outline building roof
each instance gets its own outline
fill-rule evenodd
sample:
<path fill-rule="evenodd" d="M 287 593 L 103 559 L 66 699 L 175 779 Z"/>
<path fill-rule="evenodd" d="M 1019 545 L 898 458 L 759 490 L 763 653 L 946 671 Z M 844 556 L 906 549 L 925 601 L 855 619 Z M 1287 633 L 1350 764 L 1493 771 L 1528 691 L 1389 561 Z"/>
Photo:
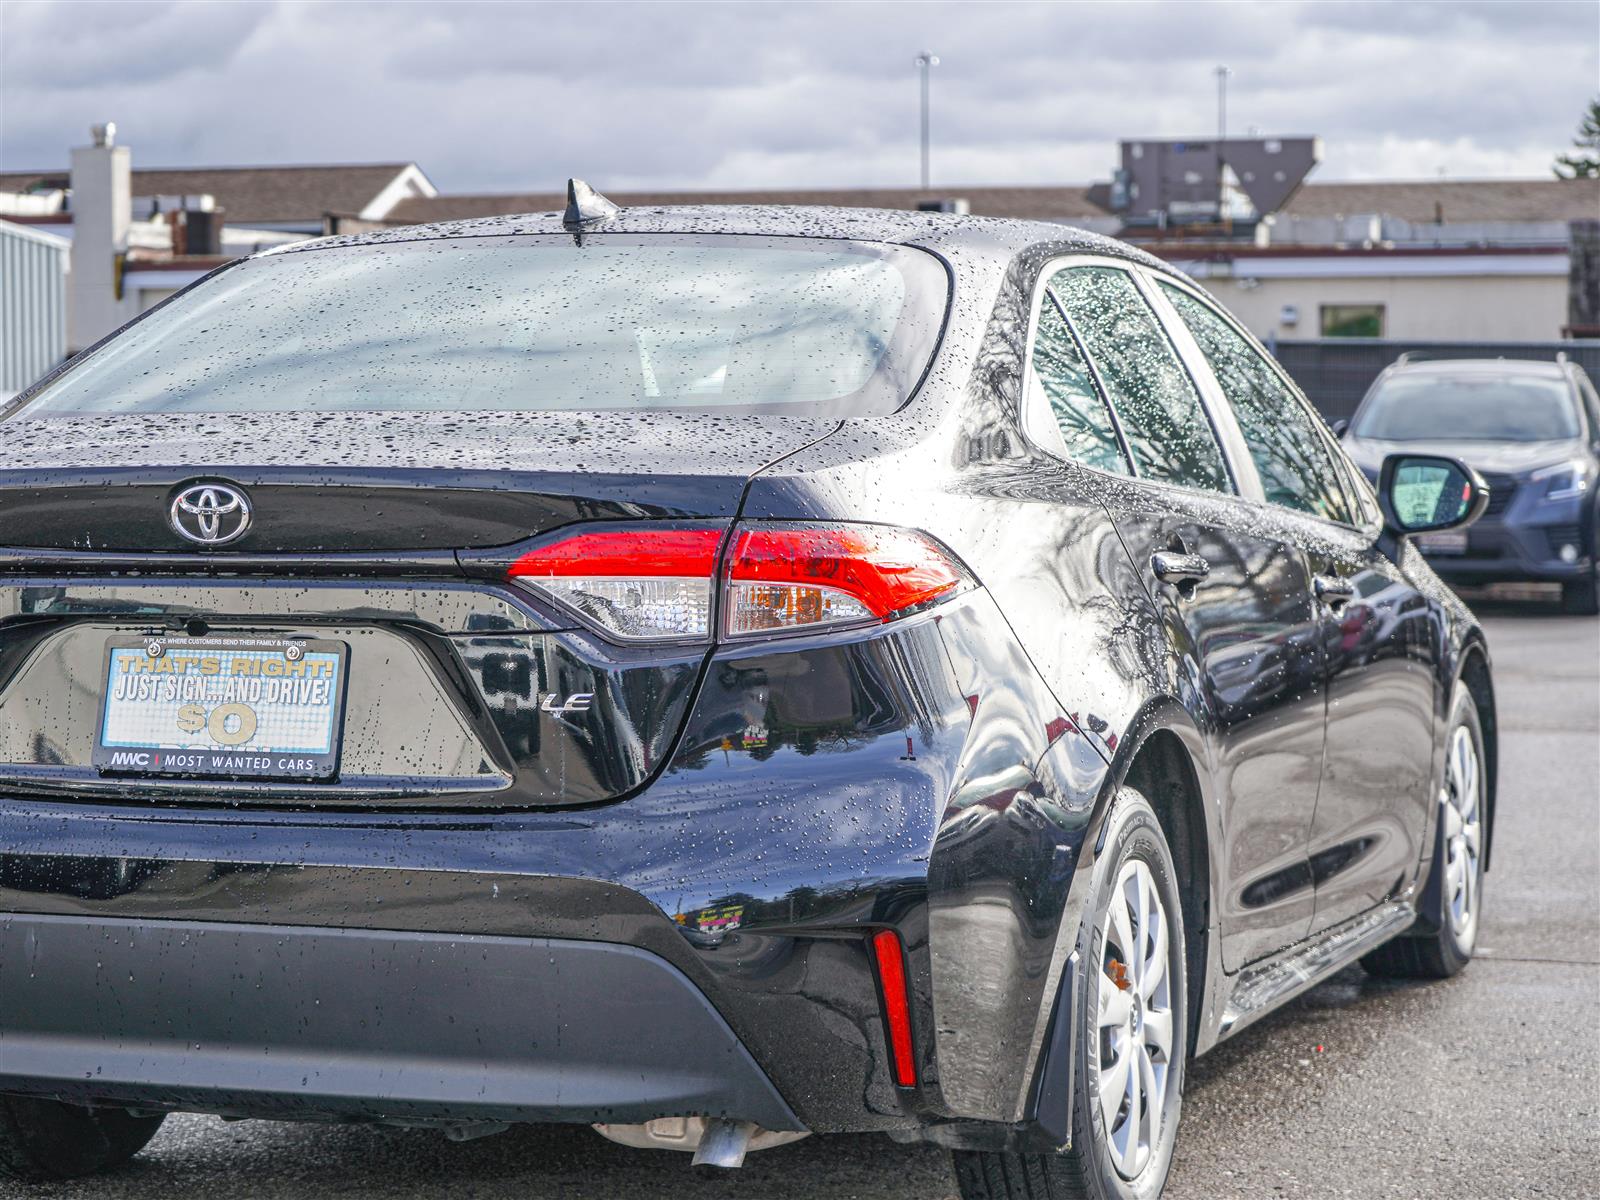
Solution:
<path fill-rule="evenodd" d="M 51 232 L 46 228 L 41 228 L 9 218 L 0 218 L 0 237 L 13 238 L 45 245 L 64 252 L 70 249 L 70 240 Z"/>
<path fill-rule="evenodd" d="M 1427 180 L 1387 182 L 1334 182 L 1303 185 L 1283 210 L 1292 216 L 1323 217 L 1381 214 L 1417 223 L 1520 222 L 1560 221 L 1600 217 L 1600 178 L 1569 180 L 1543 179 Z"/>
<path fill-rule="evenodd" d="M 1384 214 L 1415 222 L 1559 221 L 1600 216 L 1600 180 L 1495 179 L 1351 183 L 1305 183 L 1284 210 L 1296 216 L 1338 216 Z M 607 192 L 608 197 L 625 206 L 728 204 L 791 205 L 912 209 L 922 200 L 967 199 L 974 215 L 1045 221 L 1064 221 L 1113 215 L 1098 202 L 1108 191 L 1103 185 L 988 187 L 954 185 L 934 190 L 880 188 L 770 191 Z M 447 195 L 403 199 L 388 215 L 389 222 L 417 223 L 558 210 L 566 203 L 562 192 Z"/>
<path fill-rule="evenodd" d="M 605 192 L 608 198 L 625 207 L 722 205 L 809 206 L 913 210 L 919 201 L 968 200 L 974 215 L 1030 220 L 1057 221 L 1108 216 L 1106 210 L 1088 199 L 1088 187 L 1073 186 L 953 187 L 930 190 L 911 188 L 805 189 L 759 191 L 631 192 Z M 390 222 L 419 223 L 560 210 L 566 205 L 565 192 L 445 195 L 403 199 L 389 215 Z"/>
<path fill-rule="evenodd" d="M 202 168 L 136 168 L 131 171 L 134 196 L 211 194 L 230 224 L 239 224 L 321 220 L 324 214 L 358 214 L 372 204 L 382 192 L 415 165 L 408 163 L 384 163 Z M 65 188 L 70 184 L 68 171 L 0 171 L 0 192 L 24 192 L 37 188 Z"/>

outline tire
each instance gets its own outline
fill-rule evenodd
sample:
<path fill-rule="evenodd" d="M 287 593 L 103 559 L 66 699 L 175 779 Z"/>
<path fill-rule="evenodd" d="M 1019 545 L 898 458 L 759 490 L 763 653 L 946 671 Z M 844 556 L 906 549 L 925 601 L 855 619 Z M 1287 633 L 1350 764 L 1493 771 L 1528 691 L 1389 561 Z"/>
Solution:
<path fill-rule="evenodd" d="M 1562 583 L 1562 607 L 1564 612 L 1570 615 L 1591 616 L 1600 614 L 1600 579 L 1592 576 L 1586 580 Z"/>
<path fill-rule="evenodd" d="M 1180 899 L 1173 859 L 1155 814 L 1141 793 L 1124 787 L 1114 800 L 1103 850 L 1095 866 L 1076 945 L 1085 986 L 1075 988 L 1072 1147 L 1060 1154 L 957 1150 L 953 1155 L 960 1196 L 968 1200 L 1154 1200 L 1164 1188 L 1176 1139 L 1188 1042 L 1186 952 Z M 1138 1140 L 1132 1138 L 1131 1090 L 1117 1091 L 1114 1081 L 1121 1063 L 1128 1063 L 1128 1080 L 1143 1079 L 1142 1097 L 1160 1096 L 1156 1105 L 1141 1104 L 1141 1113 L 1155 1110 L 1156 1121 L 1137 1121 Z M 1146 936 L 1165 931 L 1166 947 L 1139 960 L 1121 958 L 1124 941 L 1149 946 Z M 1125 898 L 1140 894 L 1160 920 L 1140 923 Z M 1114 1013 L 1125 1004 L 1127 1017 L 1101 1026 L 1103 1008 Z M 1107 1104 L 1100 1103 L 1100 1080 L 1110 1083 Z M 1162 1023 L 1168 1026 L 1164 1050 L 1160 1047 Z M 1144 1072 L 1142 1050 L 1149 1054 L 1149 1073 Z M 1117 1046 L 1137 1048 L 1117 1055 Z"/>
<path fill-rule="evenodd" d="M 164 1120 L 164 1115 L 138 1116 L 121 1109 L 83 1107 L 46 1099 L 0 1096 L 0 1175 L 33 1182 L 58 1181 L 96 1173 L 126 1163 L 152 1140 Z"/>
<path fill-rule="evenodd" d="M 1361 958 L 1362 966 L 1375 977 L 1445 979 L 1458 974 L 1472 958 L 1481 917 L 1486 820 L 1486 793 L 1483 738 L 1477 708 L 1463 683 L 1455 684 L 1445 746 L 1446 762 L 1431 866 L 1418 922 L 1411 930 Z"/>

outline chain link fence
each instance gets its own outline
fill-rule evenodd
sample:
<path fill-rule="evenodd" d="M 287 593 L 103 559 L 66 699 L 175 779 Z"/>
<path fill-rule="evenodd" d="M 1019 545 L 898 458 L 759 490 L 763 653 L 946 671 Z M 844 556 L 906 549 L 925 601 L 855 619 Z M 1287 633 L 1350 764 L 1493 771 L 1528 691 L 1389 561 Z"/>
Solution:
<path fill-rule="evenodd" d="M 1354 338 L 1280 340 L 1270 347 L 1279 361 L 1328 420 L 1350 418 L 1376 376 L 1403 353 L 1434 359 L 1459 358 L 1492 358 L 1554 360 L 1559 352 L 1583 367 L 1590 377 L 1600 381 L 1600 339 L 1541 342 L 1449 342 Z"/>

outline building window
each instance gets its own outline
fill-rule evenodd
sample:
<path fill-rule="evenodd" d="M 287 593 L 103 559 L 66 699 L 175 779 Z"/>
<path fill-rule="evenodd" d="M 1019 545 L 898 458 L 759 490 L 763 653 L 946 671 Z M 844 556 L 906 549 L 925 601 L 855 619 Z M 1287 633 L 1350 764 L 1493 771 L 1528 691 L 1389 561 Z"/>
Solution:
<path fill-rule="evenodd" d="M 1320 305 L 1320 327 L 1322 337 L 1365 337 L 1378 338 L 1384 336 L 1384 323 L 1385 307 L 1380 304 L 1353 304 L 1349 305 Z"/>

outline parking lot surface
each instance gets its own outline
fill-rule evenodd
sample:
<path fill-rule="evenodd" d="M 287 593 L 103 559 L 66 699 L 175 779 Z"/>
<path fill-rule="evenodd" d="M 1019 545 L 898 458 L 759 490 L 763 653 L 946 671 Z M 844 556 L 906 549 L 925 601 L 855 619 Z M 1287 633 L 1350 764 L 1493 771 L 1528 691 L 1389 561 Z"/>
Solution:
<path fill-rule="evenodd" d="M 1478 959 L 1456 980 L 1430 984 L 1377 982 L 1352 967 L 1193 1064 L 1169 1197 L 1450 1197 L 1454 1200 L 1600 1197 L 1600 670 L 1600 620 L 1563 617 L 1541 603 L 1480 603 L 1495 661 L 1501 724 L 1500 802 Z M 522 1129 L 460 1145 L 431 1132 L 245 1122 L 186 1116 L 170 1119 L 151 1148 L 119 1173 L 74 1184 L 20 1190 L 0 1182 L 0 1197 L 147 1198 L 436 1197 L 596 1200 L 655 1196 L 933 1200 L 956 1195 L 945 1152 L 868 1137 L 812 1139 L 749 1157 L 743 1170 L 702 1179 L 679 1154 L 625 1150 L 584 1129 Z"/>

